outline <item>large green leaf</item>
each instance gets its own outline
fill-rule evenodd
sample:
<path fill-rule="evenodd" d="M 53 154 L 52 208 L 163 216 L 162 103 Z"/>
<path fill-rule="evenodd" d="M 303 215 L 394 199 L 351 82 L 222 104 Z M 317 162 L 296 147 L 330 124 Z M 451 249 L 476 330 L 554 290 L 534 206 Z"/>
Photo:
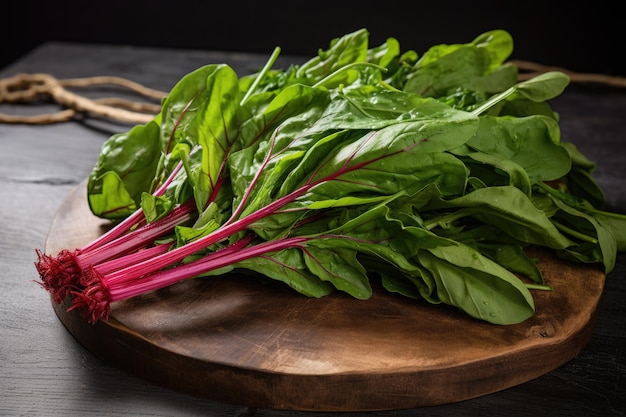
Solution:
<path fill-rule="evenodd" d="M 404 87 L 405 91 L 428 97 L 443 97 L 460 87 L 476 90 L 480 90 L 482 86 L 489 85 L 491 90 L 502 91 L 510 86 L 514 80 L 509 77 L 501 80 L 505 83 L 497 87 L 491 83 L 486 83 L 482 80 L 500 66 L 511 53 L 513 49 L 512 37 L 506 31 L 495 30 L 483 34 L 471 42 L 464 44 L 446 44 L 436 45 L 428 49 L 415 65 L 414 70 Z"/>
<path fill-rule="evenodd" d="M 512 236 L 520 241 L 556 249 L 561 249 L 571 246 L 573 242 L 560 233 L 543 210 L 538 209 L 529 197 L 517 188 L 509 186 L 497 186 L 478 189 L 461 197 L 434 203 L 430 208 L 449 208 L 453 207 L 460 210 L 442 218 L 435 217 L 430 220 L 431 225 L 448 221 L 446 217 L 459 218 L 470 216 L 483 222 L 497 227 L 505 234 Z"/>
<path fill-rule="evenodd" d="M 480 120 L 480 124 L 476 134 L 467 141 L 467 145 L 481 152 L 502 158 L 504 164 L 511 161 L 525 169 L 531 183 L 555 180 L 567 174 L 572 166 L 568 151 L 561 146 L 559 142 L 558 126 L 555 121 L 544 116 L 531 116 L 522 118 L 482 116 Z"/>
<path fill-rule="evenodd" d="M 437 300 L 457 307 L 474 317 L 496 324 L 512 324 L 521 322 L 534 314 L 534 302 L 528 289 L 515 275 L 470 247 L 450 239 L 440 237 L 422 228 L 404 225 L 390 217 L 389 209 L 383 205 L 379 205 L 356 217 L 330 232 L 322 241 L 328 247 L 348 247 L 370 255 L 374 255 L 395 266 L 399 275 L 412 277 L 410 281 L 422 281 L 417 287 L 427 300 Z M 388 276 L 390 272 L 387 266 L 381 270 Z M 368 267 L 375 268 L 375 264 L 369 262 Z"/>
<path fill-rule="evenodd" d="M 150 189 L 160 161 L 161 151 L 158 140 L 160 131 L 158 124 L 152 121 L 144 125 L 137 125 L 127 132 L 116 134 L 107 139 L 103 145 L 96 164 L 89 175 L 87 187 L 88 199 L 91 211 L 97 216 L 110 219 L 119 219 L 127 216 L 139 207 L 142 193 Z"/>

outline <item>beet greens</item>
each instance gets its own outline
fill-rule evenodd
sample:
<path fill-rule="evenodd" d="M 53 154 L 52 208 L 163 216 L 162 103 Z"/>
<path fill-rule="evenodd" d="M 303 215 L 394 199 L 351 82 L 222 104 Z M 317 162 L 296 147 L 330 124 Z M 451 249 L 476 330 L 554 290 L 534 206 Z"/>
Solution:
<path fill-rule="evenodd" d="M 516 67 L 504 62 L 512 52 L 512 39 L 506 31 L 489 31 L 467 44 L 433 46 L 421 57 L 414 51 L 403 52 L 393 37 L 378 47 L 369 48 L 367 31 L 363 29 L 333 40 L 329 48 L 305 63 L 282 70 L 272 68 L 279 48 L 260 72 L 240 77 L 226 64 L 209 64 L 183 77 L 163 102 L 161 113 L 148 123 L 107 139 L 87 184 L 90 208 L 96 216 L 121 222 L 114 237 L 56 257 L 39 253 L 37 267 L 44 285 L 58 303 L 69 294 L 73 305 L 92 323 L 108 317 L 111 303 L 169 286 L 183 280 L 245 270 L 280 281 L 307 297 L 322 297 L 337 289 L 364 301 L 372 295 L 370 279 L 380 279 L 386 290 L 434 304 L 449 304 L 478 319 L 497 324 L 520 323 L 534 314 L 533 290 L 550 290 L 533 260 L 524 253 L 528 246 L 545 247 L 572 261 L 602 264 L 607 272 L 612 269 L 617 251 L 625 247 L 626 216 L 604 211 L 602 191 L 590 175 L 596 167 L 571 145 L 561 141 L 557 117 L 547 102 L 562 93 L 569 81 L 565 73 L 551 72 L 518 84 Z"/>

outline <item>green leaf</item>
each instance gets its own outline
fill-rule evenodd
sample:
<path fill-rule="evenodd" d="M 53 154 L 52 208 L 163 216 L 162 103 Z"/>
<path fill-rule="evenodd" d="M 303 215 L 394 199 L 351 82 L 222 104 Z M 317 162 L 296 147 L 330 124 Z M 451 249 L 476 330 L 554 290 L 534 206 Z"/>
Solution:
<path fill-rule="evenodd" d="M 177 246 L 181 246 L 185 244 L 205 236 L 219 228 L 223 223 L 225 215 L 222 209 L 215 202 L 211 202 L 207 207 L 200 215 L 192 226 L 178 225 L 175 230 L 177 239 Z"/>
<path fill-rule="evenodd" d="M 500 66 L 503 63 L 509 58 L 513 51 L 513 38 L 507 31 L 500 29 L 496 29 L 480 34 L 470 43 L 486 51 L 489 56 L 487 70 L 488 72 L 497 70 Z"/>
<path fill-rule="evenodd" d="M 357 251 L 345 248 L 334 248 L 318 247 L 313 243 L 308 245 L 304 250 L 304 259 L 310 271 L 324 281 L 328 281 L 332 283 L 335 288 L 351 295 L 352 297 L 363 300 L 367 299 L 371 297 L 372 291 L 366 272 L 362 265 L 357 261 L 356 257 Z"/>
<path fill-rule="evenodd" d="M 147 222 L 150 223 L 154 222 L 165 216 L 172 209 L 173 203 L 171 199 L 162 196 L 158 197 L 148 193 L 143 193 L 141 201 L 141 207 Z"/>
<path fill-rule="evenodd" d="M 510 55 L 513 49 L 513 43 L 510 34 L 500 29 L 483 34 L 470 43 L 448 45 L 444 44 L 432 46 L 417 62 L 410 77 L 404 87 L 405 91 L 428 97 L 440 97 L 445 96 L 460 87 L 481 91 L 487 86 L 490 91 L 496 90 L 501 91 L 510 87 L 514 79 L 507 77 L 500 80 L 505 82 L 499 86 L 483 79 L 503 64 L 504 60 Z"/>
<path fill-rule="evenodd" d="M 571 241 L 561 234 L 544 212 L 536 207 L 528 196 L 518 189 L 510 186 L 499 186 L 477 189 L 461 197 L 433 204 L 431 208 L 454 207 L 460 209 L 450 216 L 454 217 L 470 216 L 486 224 L 490 224 L 497 227 L 504 233 L 509 235 L 522 242 L 558 249 L 562 249 L 572 245 Z M 441 222 L 441 218 L 437 217 L 429 220 L 430 228 Z"/>
<path fill-rule="evenodd" d="M 593 216 L 600 225 L 604 228 L 610 230 L 616 241 L 617 252 L 622 252 L 626 251 L 626 215 L 622 214 L 605 211 L 595 211 Z"/>
<path fill-rule="evenodd" d="M 437 100 L 403 92 L 384 89 L 379 86 L 365 85 L 366 86 L 347 87 L 332 96 L 332 101 L 318 121 L 310 130 L 317 131 L 344 129 L 362 129 L 367 130 L 380 129 L 393 124 L 413 121 L 418 122 L 438 121 L 444 123 L 462 122 L 471 118 L 467 113 L 461 112 Z"/>
<path fill-rule="evenodd" d="M 557 71 L 552 71 L 540 74 L 526 81 L 519 83 L 516 87 L 517 92 L 526 98 L 533 101 L 540 102 L 550 100 L 562 94 L 565 89 L 568 85 L 570 81 L 569 77 L 564 73 Z"/>
<path fill-rule="evenodd" d="M 388 207 L 379 205 L 349 220 L 341 226 L 330 231 L 323 241 L 329 247 L 345 247 L 384 259 L 396 267 L 401 275 L 411 277 L 410 281 L 416 284 L 420 293 L 428 300 L 437 300 L 458 307 L 470 315 L 492 323 L 503 324 L 512 324 L 521 322 L 534 314 L 534 303 L 531 295 L 526 287 L 516 276 L 470 247 L 458 242 L 437 236 L 423 228 L 402 226 L 400 222 L 392 218 Z M 383 268 L 381 273 L 389 275 L 389 268 Z M 373 268 L 376 264 L 369 262 L 368 267 Z"/>
<path fill-rule="evenodd" d="M 522 167 L 526 172 L 528 179 L 531 183 L 554 180 L 566 175 L 572 166 L 568 151 L 559 144 L 560 136 L 556 122 L 543 116 L 532 116 L 521 118 L 517 118 L 509 116 L 500 117 L 482 116 L 480 120 L 480 124 L 476 133 L 467 141 L 467 145 L 477 150 L 504 159 L 499 163 L 504 166 L 510 161 Z"/>
<path fill-rule="evenodd" d="M 257 272 L 267 277 L 284 283 L 299 293 L 310 297 L 314 297 L 318 298 L 327 295 L 333 291 L 334 287 L 330 282 L 321 280 L 318 276 L 310 272 L 305 262 L 304 257 L 300 249 L 296 248 L 284 250 L 265 256 L 252 258 L 244 261 L 238 262 L 235 267 L 243 268 Z"/>
<path fill-rule="evenodd" d="M 566 142 L 562 145 L 570 155 L 572 162 L 572 167 L 565 179 L 565 183 L 570 193 L 590 202 L 595 208 L 604 209 L 606 204 L 606 197 L 603 191 L 593 175 L 593 173 L 596 169 L 596 164 L 590 160 L 573 144 Z"/>
<path fill-rule="evenodd" d="M 510 271 L 514 273 L 518 273 L 530 279 L 534 282 L 539 284 L 543 283 L 543 276 L 537 265 L 536 261 L 530 258 L 520 245 L 507 245 L 501 244 L 496 246 L 492 245 L 488 246 L 479 244 L 479 251 Z"/>
<path fill-rule="evenodd" d="M 277 127 L 292 117 L 290 124 L 297 120 L 304 120 L 301 124 L 311 120 L 316 120 L 320 115 L 310 111 L 313 109 L 320 109 L 316 111 L 320 113 L 328 103 L 330 94 L 326 88 L 314 88 L 299 84 L 287 87 L 275 95 L 269 103 L 256 114 L 243 122 L 241 126 L 239 138 L 243 147 L 250 146 L 265 139 L 274 132 Z M 297 128 L 302 129 L 302 124 Z"/>
<path fill-rule="evenodd" d="M 178 142 L 192 140 L 191 146 L 197 143 L 197 138 L 191 139 L 187 138 L 184 133 L 187 125 L 195 119 L 197 110 L 206 104 L 207 96 L 207 80 L 219 69 L 226 65 L 221 64 L 209 64 L 201 67 L 187 74 L 178 81 L 171 90 L 162 105 L 161 118 L 161 146 L 165 153 L 168 153 Z"/>
<path fill-rule="evenodd" d="M 531 182 L 526 171 L 520 165 L 508 158 L 497 155 L 480 152 L 470 152 L 465 155 L 476 163 L 467 160 L 466 164 L 470 170 L 470 175 L 479 179 L 486 185 L 492 186 L 509 185 L 518 188 L 529 196 L 531 192 Z M 501 177 L 503 176 L 509 177 L 506 183 Z M 477 166 L 476 162 L 482 165 L 483 166 Z M 486 166 L 493 167 L 490 169 L 484 167 Z"/>
<path fill-rule="evenodd" d="M 141 207 L 148 221 L 157 222 L 177 204 L 194 198 L 198 211 L 197 221 L 176 226 L 177 247 L 189 249 L 177 262 L 186 263 L 209 255 L 246 235 L 245 248 L 237 250 L 238 258 L 255 257 L 225 265 L 224 252 L 194 267 L 193 272 L 212 265 L 218 269 L 198 273 L 203 276 L 242 271 L 279 281 L 306 296 L 321 297 L 337 289 L 361 300 L 371 297 L 370 277 L 379 277 L 384 289 L 435 304 L 447 303 L 478 319 L 497 324 L 517 324 L 534 314 L 534 304 L 528 288 L 515 273 L 541 284 L 541 272 L 523 250 L 530 245 L 544 246 L 573 261 L 600 263 L 610 272 L 618 250 L 626 249 L 626 216 L 601 211 L 605 196 L 592 176 L 596 166 L 570 144 L 560 142 L 559 118 L 547 102 L 562 93 L 570 81 L 564 73 L 550 72 L 517 84 L 517 68 L 506 61 L 514 49 L 511 34 L 502 30 L 487 31 L 466 44 L 434 45 L 421 57 L 413 50 L 402 52 L 395 37 L 369 49 L 369 31 L 361 29 L 332 40 L 330 46 L 300 66 L 293 65 L 285 70 L 272 69 L 279 47 L 261 71 L 241 78 L 226 64 L 210 64 L 186 75 L 171 89 L 154 121 L 108 139 L 88 180 L 88 201 L 94 215 L 118 220 Z M 159 198 L 151 194 L 181 161 L 183 167 Z"/>
<path fill-rule="evenodd" d="M 89 175 L 87 189 L 90 208 L 96 216 L 109 219 L 120 219 L 132 213 L 140 204 L 141 196 L 144 191 L 149 190 L 160 160 L 161 151 L 158 145 L 159 125 L 153 121 L 145 125 L 137 125 L 127 132 L 113 135 L 105 141 L 102 147 L 96 164 Z"/>
<path fill-rule="evenodd" d="M 239 123 L 237 114 L 239 107 L 239 91 L 237 74 L 228 66 L 223 65 L 215 67 L 205 80 L 205 86 L 193 103 L 186 111 L 194 115 L 183 125 L 178 127 L 181 136 L 201 147 L 201 163 L 192 169 L 192 178 L 194 186 L 194 194 L 199 210 L 205 206 L 213 190 L 220 181 L 225 168 L 226 160 L 229 154 L 237 144 L 236 140 Z"/>
<path fill-rule="evenodd" d="M 554 217 L 561 225 L 577 232 L 572 234 L 572 239 L 579 241 L 575 246 L 564 248 L 563 254 L 568 254 L 580 261 L 590 263 L 603 263 L 606 274 L 613 270 L 617 253 L 617 241 L 609 223 L 604 223 L 598 220 L 592 215 L 584 212 L 551 195 L 555 204 L 559 207 L 560 211 Z M 583 234 L 591 238 L 583 238 Z M 562 229 L 567 233 L 568 229 Z"/>
<path fill-rule="evenodd" d="M 400 55 L 401 51 L 399 41 L 395 38 L 387 38 L 386 42 L 377 47 L 371 48 L 367 51 L 367 62 L 373 63 L 383 67 L 387 67 Z"/>
<path fill-rule="evenodd" d="M 561 94 L 569 83 L 569 78 L 566 74 L 556 71 L 541 74 L 530 79 L 519 83 L 498 94 L 495 94 L 471 112 L 475 114 L 479 115 L 489 110 L 493 107 L 503 106 L 508 101 L 518 100 L 521 97 L 536 102 L 543 102 L 555 98 Z"/>
<path fill-rule="evenodd" d="M 489 261 L 485 258 L 472 253 L 467 247 L 455 246 L 444 246 L 421 252 L 418 256 L 419 260 L 430 272 L 437 283 L 437 295 L 444 303 L 458 307 L 472 317 L 496 324 L 506 325 L 519 323 L 534 315 L 534 302 L 530 293 L 519 279 L 496 264 Z"/>
<path fill-rule="evenodd" d="M 345 66 L 355 63 L 365 62 L 367 57 L 368 52 L 369 32 L 365 29 L 360 29 L 350 33 L 346 34 L 338 38 L 332 39 L 328 49 L 318 51 L 318 56 L 312 58 L 300 66 L 297 71 L 297 78 L 308 80 L 311 86 L 330 74 Z M 357 71 L 349 71 L 344 73 L 342 77 L 333 80 L 335 85 L 344 84 L 348 84 L 355 80 L 358 75 Z"/>
<path fill-rule="evenodd" d="M 89 188 L 88 201 L 91 211 L 96 215 L 100 217 L 111 219 L 123 218 L 133 213 L 138 208 L 134 200 L 127 191 L 124 184 L 117 173 L 113 171 L 109 171 L 94 179 L 89 177 Z"/>

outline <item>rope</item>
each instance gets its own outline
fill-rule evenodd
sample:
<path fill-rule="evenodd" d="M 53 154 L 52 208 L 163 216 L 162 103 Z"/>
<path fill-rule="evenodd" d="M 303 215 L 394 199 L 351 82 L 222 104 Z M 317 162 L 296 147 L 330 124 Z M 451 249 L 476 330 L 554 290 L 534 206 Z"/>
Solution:
<path fill-rule="evenodd" d="M 133 124 L 143 124 L 149 122 L 160 110 L 160 105 L 117 98 L 106 98 L 90 99 L 67 90 L 73 88 L 86 88 L 101 85 L 113 85 L 127 89 L 145 98 L 160 101 L 166 96 L 166 92 L 155 90 L 124 78 L 109 76 L 99 76 L 69 79 L 58 79 L 48 74 L 37 73 L 33 74 L 20 74 L 0 80 L 0 103 L 29 103 L 50 101 L 62 108 L 57 112 L 27 116 L 0 113 L 0 123 L 42 125 L 70 121 L 80 116 L 87 116 L 104 118 L 119 122 Z M 568 75 L 573 83 L 605 85 L 615 87 L 626 88 L 626 77 L 573 72 L 563 68 L 547 66 L 529 61 L 515 60 L 509 62 L 520 69 L 519 80 L 523 81 L 549 71 L 560 71 Z"/>
<path fill-rule="evenodd" d="M 520 73 L 518 77 L 520 81 L 526 80 L 543 73 L 551 71 L 559 71 L 564 73 L 570 77 L 570 81 L 574 83 L 587 84 L 593 84 L 604 85 L 613 87 L 626 88 L 626 77 L 616 76 L 612 76 L 603 74 L 583 73 L 571 71 L 560 67 L 548 66 L 532 62 L 520 60 L 511 60 L 510 63 L 518 67 L 518 69 L 525 72 Z"/>
<path fill-rule="evenodd" d="M 160 100 L 166 96 L 165 92 L 154 90 L 124 78 L 108 76 L 101 76 L 60 80 L 48 74 L 38 73 L 36 74 L 20 74 L 0 80 L 0 103 L 29 103 L 45 101 L 52 101 L 64 109 L 57 112 L 29 116 L 0 113 L 0 123 L 25 124 L 41 125 L 69 121 L 80 115 L 87 115 L 104 118 L 124 123 L 135 124 L 149 123 L 160 110 L 160 105 L 117 98 L 108 98 L 90 99 L 69 91 L 68 88 L 90 87 L 107 84 L 125 88 L 144 97 L 155 100 Z"/>

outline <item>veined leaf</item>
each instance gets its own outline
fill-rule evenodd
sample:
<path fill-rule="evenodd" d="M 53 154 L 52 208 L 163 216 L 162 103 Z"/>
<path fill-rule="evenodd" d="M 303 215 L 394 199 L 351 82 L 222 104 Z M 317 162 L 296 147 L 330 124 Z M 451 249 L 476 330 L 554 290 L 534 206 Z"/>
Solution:
<path fill-rule="evenodd" d="M 528 196 L 518 189 L 510 186 L 500 186 L 477 189 L 463 196 L 448 200 L 442 200 L 432 205 L 429 209 L 452 207 L 459 209 L 452 217 L 470 216 L 479 220 L 484 223 L 496 226 L 504 233 L 512 236 L 522 242 L 558 249 L 562 249 L 571 246 L 573 242 L 561 234 L 544 212 L 536 207 Z M 438 217 L 428 221 L 432 224 L 442 221 Z"/>
<path fill-rule="evenodd" d="M 467 141 L 467 145 L 479 151 L 502 158 L 502 165 L 510 161 L 520 166 L 527 172 L 528 180 L 532 183 L 554 180 L 566 175 L 572 166 L 569 154 L 560 144 L 558 125 L 551 119 L 541 116 L 533 116 L 521 118 L 482 116 L 480 120 L 480 125 L 475 135 Z"/>
<path fill-rule="evenodd" d="M 87 187 L 89 205 L 93 213 L 98 216 L 109 219 L 119 219 L 127 216 L 139 207 L 142 193 L 150 188 L 160 160 L 161 152 L 158 139 L 160 131 L 157 123 L 152 121 L 144 125 L 137 125 L 127 132 L 116 134 L 107 139 L 103 145 L 97 162 L 89 176 Z"/>
<path fill-rule="evenodd" d="M 304 249 L 304 258 L 309 270 L 323 280 L 331 282 L 335 288 L 349 294 L 355 298 L 364 300 L 370 298 L 372 293 L 372 289 L 364 267 L 357 260 L 357 251 L 346 248 L 322 248 L 310 245 Z"/>
<path fill-rule="evenodd" d="M 331 282 L 322 280 L 316 275 L 310 272 L 304 258 L 302 251 L 298 248 L 292 248 L 265 256 L 239 262 L 235 266 L 258 272 L 265 276 L 284 283 L 301 294 L 312 297 L 318 298 L 326 295 L 333 291 L 334 287 Z"/>

